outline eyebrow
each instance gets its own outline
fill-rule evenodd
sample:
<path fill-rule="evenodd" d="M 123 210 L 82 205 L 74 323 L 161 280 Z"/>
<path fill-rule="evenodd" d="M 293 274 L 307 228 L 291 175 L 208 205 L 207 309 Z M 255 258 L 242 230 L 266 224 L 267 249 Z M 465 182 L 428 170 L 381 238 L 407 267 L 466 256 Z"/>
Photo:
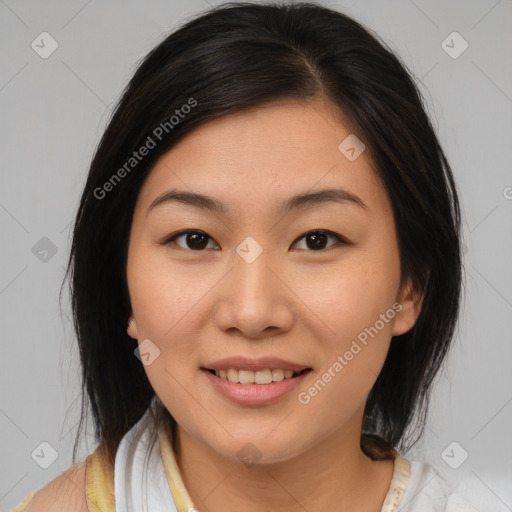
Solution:
<path fill-rule="evenodd" d="M 363 209 L 368 211 L 368 206 L 356 195 L 344 189 L 329 188 L 311 193 L 304 193 L 298 194 L 282 202 L 278 205 L 278 209 L 283 216 L 292 211 L 296 211 L 303 210 L 317 206 L 331 203 L 348 204 L 355 205 Z M 156 208 L 164 204 L 177 203 L 188 205 L 205 210 L 223 214 L 229 214 L 229 208 L 221 202 L 211 197 L 197 193 L 171 189 L 158 196 L 150 205 L 147 210 L 146 215 Z"/>

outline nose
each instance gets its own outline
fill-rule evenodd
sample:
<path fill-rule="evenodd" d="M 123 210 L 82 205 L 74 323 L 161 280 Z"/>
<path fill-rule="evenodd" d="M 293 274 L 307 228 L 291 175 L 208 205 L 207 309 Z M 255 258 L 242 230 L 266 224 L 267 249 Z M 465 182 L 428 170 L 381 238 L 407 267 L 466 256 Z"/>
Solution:
<path fill-rule="evenodd" d="M 240 256 L 236 255 L 232 268 L 224 278 L 221 287 L 220 298 L 217 302 L 215 313 L 215 321 L 218 328 L 228 333 L 239 332 L 241 337 L 253 339 L 261 339 L 291 330 L 294 318 L 293 294 L 280 275 L 279 268 L 264 250 L 255 260 L 249 263 Z"/>

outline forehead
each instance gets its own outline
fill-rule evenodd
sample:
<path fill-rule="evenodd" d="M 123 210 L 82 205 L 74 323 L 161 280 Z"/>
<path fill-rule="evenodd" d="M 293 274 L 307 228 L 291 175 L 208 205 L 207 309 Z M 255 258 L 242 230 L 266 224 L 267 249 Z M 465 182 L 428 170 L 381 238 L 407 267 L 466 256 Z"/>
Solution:
<path fill-rule="evenodd" d="M 227 115 L 204 124 L 188 134 L 168 152 L 161 156 L 147 178 L 139 194 L 138 207 L 146 211 L 157 198 L 170 189 L 194 192 L 213 197 L 226 206 L 226 213 L 234 214 L 238 212 L 274 209 L 276 214 L 283 211 L 275 206 L 296 194 L 331 188 L 340 188 L 359 198 L 371 208 L 384 209 L 389 208 L 382 186 L 373 169 L 368 150 L 364 150 L 356 159 L 350 160 L 339 147 L 342 142 L 353 136 L 350 127 L 325 103 L 318 101 L 306 103 L 288 101 L 269 104 Z"/>

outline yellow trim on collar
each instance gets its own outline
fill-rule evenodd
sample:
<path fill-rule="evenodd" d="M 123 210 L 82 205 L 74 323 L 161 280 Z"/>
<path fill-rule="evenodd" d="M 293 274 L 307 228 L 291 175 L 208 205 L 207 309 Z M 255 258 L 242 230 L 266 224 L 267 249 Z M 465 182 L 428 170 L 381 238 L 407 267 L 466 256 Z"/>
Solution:
<path fill-rule="evenodd" d="M 86 495 L 88 512 L 115 512 L 114 472 L 112 468 L 105 459 L 99 445 L 94 452 L 87 457 L 86 462 Z"/>
<path fill-rule="evenodd" d="M 32 499 L 38 491 L 37 489 L 36 491 L 34 491 L 24 498 L 22 502 L 17 505 L 13 510 L 12 512 L 24 512 Z"/>
<path fill-rule="evenodd" d="M 158 433 L 160 443 L 162 459 L 170 489 L 178 512 L 198 512 L 193 503 L 182 479 L 172 446 L 172 434 L 167 422 L 163 422 L 160 426 Z"/>
<path fill-rule="evenodd" d="M 408 461 L 399 454 L 395 452 L 394 463 L 394 469 L 390 487 L 384 501 L 381 512 L 395 512 L 397 509 L 404 495 L 410 474 L 410 465 Z"/>

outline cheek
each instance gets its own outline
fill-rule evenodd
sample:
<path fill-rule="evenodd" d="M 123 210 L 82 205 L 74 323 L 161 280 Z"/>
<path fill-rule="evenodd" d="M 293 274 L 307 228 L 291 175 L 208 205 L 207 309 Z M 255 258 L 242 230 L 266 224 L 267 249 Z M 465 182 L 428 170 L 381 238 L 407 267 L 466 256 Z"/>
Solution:
<path fill-rule="evenodd" d="M 344 344 L 357 337 L 359 333 L 372 326 L 394 303 L 398 288 L 400 273 L 398 257 L 391 250 L 387 253 L 369 250 L 354 250 L 351 254 L 347 253 L 347 257 L 338 261 L 334 264 L 303 273 L 297 283 L 297 295 L 304 298 L 304 303 L 314 325 L 320 323 L 323 327 L 328 339 L 338 346 Z M 390 335 L 392 326 L 390 322 L 380 329 Z"/>
<path fill-rule="evenodd" d="M 133 312 L 137 322 L 137 330 L 139 349 L 142 354 L 146 347 L 150 354 L 150 362 L 144 364 L 144 370 L 152 387 L 166 407 L 175 416 L 176 411 L 186 411 L 190 396 L 185 392 L 183 383 L 190 382 L 196 369 L 192 332 L 197 332 L 197 327 L 191 324 L 194 320 L 201 305 L 198 287 L 193 284 L 190 275 L 174 271 L 160 254 L 165 251 L 151 249 L 139 244 L 129 255 L 128 268 L 128 278 L 130 298 Z"/>
<path fill-rule="evenodd" d="M 385 361 L 389 348 L 396 310 L 393 306 L 392 296 L 385 293 L 379 295 L 375 289 L 361 287 L 364 292 L 360 293 L 353 288 L 350 294 L 332 294 L 337 299 L 336 306 L 330 308 L 330 314 L 324 314 L 325 323 L 335 332 L 317 338 L 321 343 L 322 362 L 315 379 L 298 397 L 299 404 L 309 405 L 324 416 L 326 424 L 338 425 L 347 421 L 353 416 L 355 410 L 364 405 Z M 355 285 L 362 282 L 354 281 Z"/>
<path fill-rule="evenodd" d="M 200 299 L 205 292 L 204 286 L 198 286 L 197 272 L 183 273 L 172 267 L 165 255 L 164 251 L 139 244 L 130 249 L 127 268 L 127 274 L 132 311 L 137 322 L 137 330 L 139 349 L 143 354 L 145 346 L 149 348 L 151 364 L 144 364 L 144 369 L 155 392 L 171 411 L 179 410 L 188 399 L 180 384 L 195 378 L 194 372 L 197 372 L 197 357 L 194 351 L 194 333 L 198 333 L 197 318 L 201 317 L 204 304 Z"/>
<path fill-rule="evenodd" d="M 127 272 L 131 304 L 134 314 L 146 337 L 152 337 L 159 340 L 170 339 L 191 321 L 190 315 L 195 318 L 194 310 L 201 310 L 201 299 L 209 287 L 194 269 L 184 272 L 183 268 L 173 264 L 171 259 L 166 256 L 165 248 L 148 246 L 141 243 L 134 247 L 129 254 Z"/>
<path fill-rule="evenodd" d="M 391 246 L 385 247 L 380 246 L 359 251 L 331 268 L 324 274 L 316 273 L 316 278 L 311 277 L 309 281 L 302 281 L 304 288 L 301 293 L 308 297 L 307 305 L 321 321 L 316 337 L 322 344 L 322 365 L 315 385 L 307 391 L 305 399 L 318 400 L 317 406 L 325 409 L 328 414 L 342 416 L 350 413 L 354 404 L 363 404 L 381 370 L 388 352 L 395 317 L 401 306 L 395 302 L 400 276 L 400 265 L 397 251 Z M 330 403 L 339 403 L 340 407 L 329 411 Z M 314 280 L 318 286 L 313 286 Z"/>

